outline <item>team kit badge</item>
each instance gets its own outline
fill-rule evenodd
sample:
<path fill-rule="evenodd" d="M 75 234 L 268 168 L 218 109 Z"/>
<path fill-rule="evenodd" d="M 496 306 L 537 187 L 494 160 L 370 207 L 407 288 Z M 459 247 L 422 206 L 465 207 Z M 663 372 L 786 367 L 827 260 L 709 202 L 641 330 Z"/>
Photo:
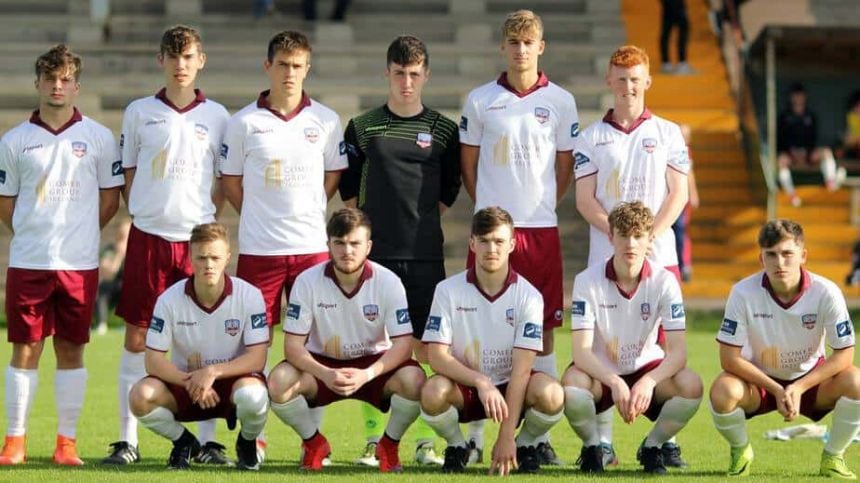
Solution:
<path fill-rule="evenodd" d="M 83 158 L 87 153 L 87 144 L 83 142 L 72 142 L 71 144 L 73 156 L 74 155 L 79 158 Z"/>
<path fill-rule="evenodd" d="M 426 133 L 422 132 L 417 134 L 416 143 L 419 147 L 426 149 L 432 145 L 432 133 Z"/>

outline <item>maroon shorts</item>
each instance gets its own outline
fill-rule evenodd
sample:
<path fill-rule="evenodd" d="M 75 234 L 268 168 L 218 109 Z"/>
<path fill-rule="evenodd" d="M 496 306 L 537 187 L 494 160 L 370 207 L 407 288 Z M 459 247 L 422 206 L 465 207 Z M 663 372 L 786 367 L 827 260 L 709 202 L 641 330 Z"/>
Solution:
<path fill-rule="evenodd" d="M 420 368 L 419 362 L 408 358 L 394 369 L 376 377 L 350 396 L 343 396 L 332 391 L 323 381 L 316 379 L 318 390 L 314 401 L 308 401 L 309 407 L 323 407 L 337 401 L 348 399 L 357 399 L 372 405 L 383 412 L 387 412 L 390 406 L 390 397 L 385 397 L 384 388 L 389 379 L 400 369 L 404 367 L 414 366 Z M 311 353 L 312 357 L 321 364 L 330 368 L 350 368 L 365 369 L 381 358 L 383 354 L 371 355 L 348 360 L 341 360 Z"/>
<path fill-rule="evenodd" d="M 294 282 L 298 275 L 306 269 L 330 259 L 327 252 L 311 254 L 266 256 L 240 254 L 238 258 L 237 276 L 257 287 L 262 292 L 266 306 L 268 323 L 270 327 L 281 323 L 282 292 L 288 298 Z"/>
<path fill-rule="evenodd" d="M 833 408 L 823 409 L 816 409 L 815 406 L 819 384 L 805 391 L 801 396 L 800 413 L 805 416 L 814 421 L 819 421 L 830 412 Z M 746 414 L 747 419 L 774 411 L 778 408 L 774 395 L 770 393 L 763 388 L 759 387 L 758 389 L 761 400 L 759 407 L 755 412 Z M 776 382 L 785 387 L 793 382 L 773 378 Z M 815 367 L 817 367 L 824 362 L 824 358 L 820 358 Z"/>
<path fill-rule="evenodd" d="M 98 269 L 84 270 L 39 270 L 9 267 L 7 271 L 5 308 L 8 328 L 7 341 L 14 343 L 28 343 L 37 342 L 53 335 L 77 344 L 86 344 L 89 340 L 89 331 L 92 320 L 98 285 Z"/>
<path fill-rule="evenodd" d="M 192 273 L 189 242 L 170 242 L 158 236 L 144 232 L 132 225 L 129 233 L 125 263 L 123 271 L 123 281 L 116 313 L 128 323 L 136 326 L 148 328 L 152 314 L 158 296 L 169 287 L 180 280 L 189 277 Z"/>
<path fill-rule="evenodd" d="M 544 303 L 544 328 L 550 330 L 559 327 L 563 324 L 563 270 L 561 249 L 558 227 L 546 227 L 544 228 L 515 228 L 515 234 L 516 246 L 510 257 L 511 266 L 516 272 L 524 277 L 541 292 Z M 467 259 L 467 267 L 474 267 L 474 255 L 470 249 Z"/>
<path fill-rule="evenodd" d="M 636 372 L 626 375 L 619 375 L 630 388 L 642 377 L 647 373 L 661 364 L 664 359 L 659 359 L 647 363 Z M 601 413 L 615 405 L 613 400 L 611 388 L 601 383 L 602 394 L 600 399 L 596 404 L 596 412 Z M 652 398 L 649 406 L 644 414 L 650 421 L 655 421 L 661 411 L 663 404 L 658 402 L 654 399 L 652 393 Z"/>
<path fill-rule="evenodd" d="M 191 398 L 184 386 L 172 384 L 162 381 L 176 400 L 177 408 L 175 419 L 180 422 L 201 421 L 217 418 L 222 418 L 228 420 L 228 425 L 231 429 L 235 427 L 236 415 L 236 407 L 232 400 L 233 386 L 237 380 L 248 377 L 257 378 L 265 387 L 266 383 L 265 376 L 257 372 L 245 375 L 216 380 L 212 386 L 219 398 L 219 402 L 214 408 L 204 409 L 192 402 Z M 157 379 L 153 376 L 147 376 Z"/>

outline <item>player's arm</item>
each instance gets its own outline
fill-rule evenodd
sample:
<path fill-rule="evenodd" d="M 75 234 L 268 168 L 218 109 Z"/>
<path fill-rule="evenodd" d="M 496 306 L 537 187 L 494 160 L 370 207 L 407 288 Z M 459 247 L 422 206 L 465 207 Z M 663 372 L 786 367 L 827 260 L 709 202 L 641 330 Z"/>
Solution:
<path fill-rule="evenodd" d="M 611 389 L 613 400 L 622 416 L 627 423 L 632 422 L 632 417 L 629 417 L 628 403 L 630 398 L 630 390 L 626 383 L 620 376 L 609 370 L 595 357 L 593 350 L 594 330 L 590 329 L 572 330 L 572 353 L 574 366 L 579 370 L 598 380 Z"/>
<path fill-rule="evenodd" d="M 575 196 L 577 209 L 583 217 L 587 220 L 589 224 L 608 236 L 609 230 L 608 214 L 596 197 L 597 177 L 596 173 L 579 178 L 576 182 Z"/>
<path fill-rule="evenodd" d="M 686 365 L 687 354 L 686 352 L 685 331 L 681 330 L 665 330 L 665 358 L 658 366 L 641 377 L 630 389 L 630 408 L 632 413 L 637 416 L 643 414 L 650 405 L 656 385 L 680 372 Z"/>
<path fill-rule="evenodd" d="M 223 213 L 223 209 L 225 198 L 224 192 L 221 180 L 221 177 L 214 177 L 212 186 L 211 199 L 216 210 L 215 215 L 216 219 L 220 217 L 221 213 Z"/>
<path fill-rule="evenodd" d="M 815 368 L 799 379 L 793 382 L 784 389 L 788 393 L 792 387 L 798 390 L 801 394 L 807 390 L 834 376 L 852 365 L 854 360 L 854 346 L 841 349 L 834 349 L 829 357 L 827 357 L 823 363 Z"/>
<path fill-rule="evenodd" d="M 689 171 L 687 176 L 688 180 L 689 202 L 692 208 L 698 208 L 700 205 L 700 200 L 696 180 L 693 167 L 691 167 Z"/>
<path fill-rule="evenodd" d="M 720 363 L 723 370 L 736 376 L 745 381 L 758 387 L 763 388 L 772 394 L 777 395 L 781 395 L 784 388 L 751 362 L 744 358 L 741 353 L 742 347 L 728 344 L 720 342 Z"/>
<path fill-rule="evenodd" d="M 555 165 L 557 189 L 557 202 L 561 201 L 570 187 L 573 175 L 574 158 L 572 151 L 560 151 L 556 153 L 556 161 Z"/>
<path fill-rule="evenodd" d="M 458 197 L 462 183 L 461 164 L 461 149 L 459 139 L 459 131 L 454 130 L 452 135 L 447 144 L 442 159 L 440 173 L 440 194 L 439 209 L 440 215 L 444 214 L 448 208 L 452 206 Z"/>
<path fill-rule="evenodd" d="M 507 405 L 503 396 L 498 390 L 488 376 L 467 367 L 451 355 L 447 343 L 426 343 L 428 360 L 433 371 L 449 378 L 465 386 L 474 387 L 478 390 L 480 399 L 484 406 L 486 415 L 495 422 L 500 422 L 508 417 Z"/>
<path fill-rule="evenodd" d="M 672 168 L 668 168 L 666 174 L 666 179 L 668 192 L 664 201 L 655 217 L 653 233 L 655 237 L 659 236 L 666 230 L 671 228 L 682 212 L 688 200 L 688 184 L 687 175 Z"/>
<path fill-rule="evenodd" d="M 125 184 L 122 191 L 122 196 L 126 206 L 129 206 L 129 201 L 133 183 L 136 172 L 136 167 L 132 167 L 128 168 L 124 168 L 123 173 Z"/>
<path fill-rule="evenodd" d="M 460 162 L 463 186 L 465 187 L 467 193 L 474 203 L 476 199 L 477 170 L 480 152 L 480 147 L 461 143 L 460 148 Z"/>
<path fill-rule="evenodd" d="M 113 188 L 99 189 L 99 220 L 100 228 L 104 228 L 116 213 L 119 207 L 119 202 L 121 187 L 117 187 Z"/>
<path fill-rule="evenodd" d="M 501 422 L 496 442 L 493 448 L 490 472 L 492 474 L 494 468 L 499 468 L 499 474 L 507 474 L 510 469 L 505 466 L 505 462 L 515 460 L 516 453 L 515 434 L 519 421 L 519 417 L 522 413 L 527 388 L 536 353 L 534 351 L 515 347 L 512 352 L 512 370 L 504 398 L 508 409 L 507 417 Z"/>
<path fill-rule="evenodd" d="M 205 366 L 189 373 L 183 382 L 193 401 L 200 401 L 216 380 L 230 378 L 263 371 L 265 367 L 268 343 L 264 343 L 251 346 L 246 346 L 245 351 L 238 357 L 226 362 Z"/>
<path fill-rule="evenodd" d="M 16 196 L 0 196 L 0 219 L 9 230 L 14 233 L 13 227 L 12 223 L 15 205 L 17 198 Z"/>
<path fill-rule="evenodd" d="M 239 175 L 230 175 L 222 174 L 222 187 L 224 195 L 228 202 L 233 206 L 237 213 L 241 213 L 241 210 L 243 202 L 243 176 Z"/>
<path fill-rule="evenodd" d="M 357 199 L 361 184 L 361 176 L 365 160 L 365 155 L 361 150 L 358 143 L 354 120 L 350 120 L 344 133 L 344 141 L 346 144 L 346 152 L 348 164 L 347 169 L 342 173 L 338 187 L 342 201 L 347 208 L 358 208 Z"/>
<path fill-rule="evenodd" d="M 145 351 L 144 361 L 147 374 L 156 377 L 165 382 L 177 385 L 184 386 L 188 373 L 179 370 L 167 357 L 167 353 L 147 347 Z"/>
<path fill-rule="evenodd" d="M 342 172 L 340 170 L 336 171 L 326 171 L 324 175 L 324 189 L 328 200 L 332 200 L 331 199 L 337 191 L 338 187 L 341 177 Z"/>

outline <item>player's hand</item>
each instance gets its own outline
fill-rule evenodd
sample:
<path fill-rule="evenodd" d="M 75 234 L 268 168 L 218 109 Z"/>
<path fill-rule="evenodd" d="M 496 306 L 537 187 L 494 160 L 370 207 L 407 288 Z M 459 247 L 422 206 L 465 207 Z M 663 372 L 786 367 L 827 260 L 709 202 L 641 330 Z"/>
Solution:
<path fill-rule="evenodd" d="M 634 419 L 640 415 L 645 413 L 650 405 L 653 395 L 654 389 L 656 385 L 655 381 L 646 374 L 638 380 L 630 390 L 630 407 L 629 409 L 632 413 Z"/>
<path fill-rule="evenodd" d="M 783 393 L 783 399 L 784 405 L 788 413 L 788 417 L 785 417 L 785 421 L 792 421 L 798 416 L 800 409 L 802 395 L 804 391 L 795 384 L 791 384 L 786 386 Z"/>
<path fill-rule="evenodd" d="M 782 415 L 785 421 L 791 421 L 791 412 L 786 404 L 786 400 L 785 393 L 784 389 L 780 388 L 780 390 L 773 393 L 777 408 L 776 408 L 778 412 Z"/>
<path fill-rule="evenodd" d="M 343 391 L 343 395 L 349 396 L 359 390 L 368 381 L 366 372 L 362 369 L 352 368 L 343 368 L 337 370 L 338 376 L 335 381 L 335 385 L 339 387 Z"/>
<path fill-rule="evenodd" d="M 611 388 L 613 401 L 624 422 L 628 423 L 632 423 L 636 416 L 631 416 L 630 408 L 631 406 L 630 401 L 631 403 L 630 389 L 620 378 Z"/>
<path fill-rule="evenodd" d="M 215 390 L 210 388 L 204 392 L 202 396 L 196 403 L 203 409 L 209 409 L 213 408 L 219 404 L 220 400 Z"/>
<path fill-rule="evenodd" d="M 500 434 L 493 447 L 491 465 L 488 472 L 491 476 L 497 469 L 499 476 L 505 476 L 511 473 L 513 470 L 518 468 L 518 463 L 516 457 L 516 446 L 515 441 L 512 435 L 506 437 Z"/>
<path fill-rule="evenodd" d="M 478 392 L 479 398 L 484 408 L 485 414 L 496 423 L 500 423 L 508 417 L 508 408 L 504 397 L 495 386 L 488 382 L 478 387 Z"/>
<path fill-rule="evenodd" d="M 192 401 L 198 401 L 206 391 L 206 390 L 211 389 L 215 379 L 215 372 L 212 366 L 207 366 L 191 372 L 186 376 L 185 383 L 185 387 L 189 394 L 191 395 Z"/>

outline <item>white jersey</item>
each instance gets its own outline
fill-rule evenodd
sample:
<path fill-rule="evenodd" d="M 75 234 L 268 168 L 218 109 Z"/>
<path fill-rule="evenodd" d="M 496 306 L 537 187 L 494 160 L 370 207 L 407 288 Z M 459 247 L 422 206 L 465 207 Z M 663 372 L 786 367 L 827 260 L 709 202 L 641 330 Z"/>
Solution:
<path fill-rule="evenodd" d="M 642 201 L 656 217 L 668 194 L 666 178 L 668 168 L 687 175 L 689 169 L 688 150 L 678 125 L 652 114 L 646 109 L 630 129 L 626 130 L 612 121 L 612 109 L 608 112 L 601 122 L 594 123 L 583 131 L 576 143 L 575 166 L 574 172 L 576 180 L 592 175 L 597 176 L 595 197 L 608 214 L 620 202 Z M 652 242 L 653 262 L 662 266 L 674 266 L 678 264 L 673 230 L 666 230 Z M 607 236 L 592 226 L 590 230 L 590 239 L 588 265 L 601 263 L 612 256 L 613 250 Z"/>
<path fill-rule="evenodd" d="M 556 205 L 557 189 L 555 169 L 557 152 L 571 151 L 579 131 L 577 108 L 573 95 L 550 81 L 541 73 L 537 84 L 526 93 L 517 93 L 508 83 L 505 73 L 497 80 L 478 87 L 469 94 L 464 106 L 460 123 L 460 140 L 462 144 L 479 147 L 475 211 L 490 206 L 499 206 L 509 211 L 516 227 L 553 227 L 557 225 Z"/>
<path fill-rule="evenodd" d="M 170 352 L 172 362 L 180 371 L 192 371 L 211 365 L 228 362 L 242 355 L 247 347 L 269 343 L 269 333 L 264 302 L 260 290 L 241 279 L 225 275 L 225 284 L 223 296 L 212 308 L 204 308 L 197 300 L 193 287 L 193 277 L 177 282 L 160 295 L 156 303 L 146 339 L 147 348 L 161 352 Z"/>
<path fill-rule="evenodd" d="M 66 270 L 87 270 L 97 268 L 100 231 L 99 220 L 100 189 L 108 189 L 122 186 L 124 182 L 116 141 L 109 129 L 84 116 L 76 108 L 70 121 L 55 132 L 41 120 L 38 110 L 33 113 L 28 121 L 20 124 L 5 134 L 0 141 L 0 196 L 16 197 L 12 222 L 14 234 L 11 240 L 9 266 L 28 269 Z"/>
<path fill-rule="evenodd" d="M 214 221 L 215 208 L 211 194 L 216 162 L 229 114 L 222 105 L 207 99 L 198 89 L 195 101 L 180 110 L 167 97 L 163 89 L 155 95 L 133 101 L 125 111 L 120 142 L 123 168 L 136 168 L 129 198 L 129 210 L 135 226 L 142 231 L 173 242 L 189 240 L 191 231 L 195 225 Z"/>
<path fill-rule="evenodd" d="M 662 267 L 653 268 L 646 259 L 642 269 L 638 286 L 632 293 L 624 293 L 617 284 L 617 277 L 611 258 L 605 263 L 592 265 L 577 275 L 574 282 L 572 305 L 571 330 L 593 330 L 593 353 L 602 364 L 616 374 L 625 375 L 634 373 L 650 362 L 661 359 L 666 355 L 657 343 L 658 330 L 661 325 L 665 331 L 685 331 L 685 312 L 680 287 L 674 275 Z"/>
<path fill-rule="evenodd" d="M 338 284 L 332 263 L 327 261 L 311 267 L 298 276 L 290 293 L 283 331 L 290 334 L 308 336 L 306 348 L 311 353 L 341 360 L 349 360 L 383 353 L 392 346 L 390 339 L 412 335 L 412 327 L 409 315 L 405 290 L 401 281 L 393 272 L 378 264 L 368 260 L 365 264 L 358 287 L 351 293 L 345 293 Z"/>
<path fill-rule="evenodd" d="M 230 119 L 221 152 L 222 175 L 243 176 L 243 200 L 239 226 L 239 250 L 241 254 L 260 255 L 291 255 L 324 252 L 326 248 L 325 221 L 327 198 L 324 188 L 324 172 L 344 170 L 348 165 L 340 120 L 337 113 L 304 95 L 296 112 L 285 117 L 269 108 L 266 90 L 255 102 L 245 107 Z"/>
<path fill-rule="evenodd" d="M 745 348 L 742 354 L 770 377 L 788 381 L 800 378 L 814 368 L 819 358 L 824 357 L 824 340 L 832 349 L 843 349 L 855 345 L 855 336 L 845 300 L 839 289 L 833 282 L 802 269 L 801 288 L 797 296 L 788 303 L 782 303 L 774 293 L 765 272 L 761 271 L 735 284 L 728 299 L 724 318 L 716 339 L 721 343 Z"/>
<path fill-rule="evenodd" d="M 510 268 L 503 290 L 492 298 L 478 287 L 474 268 L 448 278 L 437 285 L 422 341 L 426 343 L 438 343 L 450 346 L 451 355 L 464 365 L 489 377 L 495 386 L 508 382 L 511 374 L 514 348 L 539 352 L 543 350 L 543 299 L 539 291 Z"/>

